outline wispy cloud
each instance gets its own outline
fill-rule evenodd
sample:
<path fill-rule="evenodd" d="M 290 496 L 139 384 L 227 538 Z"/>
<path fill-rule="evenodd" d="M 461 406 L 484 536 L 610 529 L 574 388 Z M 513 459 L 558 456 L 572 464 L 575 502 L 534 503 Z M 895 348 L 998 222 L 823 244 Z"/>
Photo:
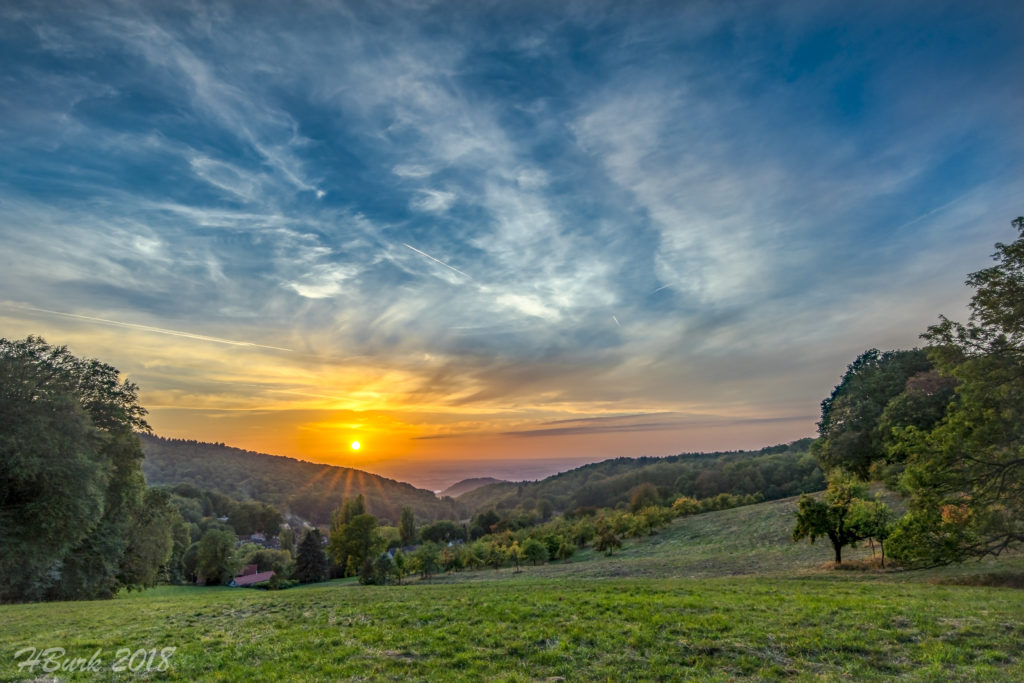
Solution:
<path fill-rule="evenodd" d="M 291 349 L 245 341 L 231 340 L 177 330 L 173 330 L 124 321 L 119 321 L 65 312 L 56 311 L 26 306 L 13 305 L 14 308 L 29 311 L 107 325 L 184 338 L 191 340 L 244 347 L 248 347 L 289 352 L 293 350 Z"/>

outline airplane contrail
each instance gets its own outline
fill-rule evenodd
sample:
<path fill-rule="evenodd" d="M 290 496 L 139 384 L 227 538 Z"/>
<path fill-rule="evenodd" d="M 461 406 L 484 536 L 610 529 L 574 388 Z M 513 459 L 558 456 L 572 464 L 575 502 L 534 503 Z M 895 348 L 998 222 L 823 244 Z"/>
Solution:
<path fill-rule="evenodd" d="M 47 314 L 117 326 L 190 339 L 244 347 L 260 348 L 281 351 L 292 352 L 292 349 L 243 341 L 232 340 L 161 328 L 130 322 L 118 321 L 96 317 L 25 306 L 14 305 L 14 307 Z"/>
<path fill-rule="evenodd" d="M 403 243 L 403 245 L 415 252 L 447 268 L 467 278 L 472 281 L 472 277 L 460 270 L 406 243 Z"/>
<path fill-rule="evenodd" d="M 671 285 L 667 284 L 658 288 L 652 292 L 651 293 L 651 294 L 656 293 L 663 290 L 664 289 L 671 287 Z"/>
<path fill-rule="evenodd" d="M 611 316 L 613 320 L 617 325 L 618 327 L 622 328 L 622 326 L 615 315 L 613 315 Z"/>

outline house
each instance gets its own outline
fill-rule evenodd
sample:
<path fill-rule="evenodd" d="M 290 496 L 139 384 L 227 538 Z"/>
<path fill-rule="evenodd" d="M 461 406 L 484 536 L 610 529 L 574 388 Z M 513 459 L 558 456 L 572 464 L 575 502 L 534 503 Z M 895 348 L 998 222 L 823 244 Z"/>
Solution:
<path fill-rule="evenodd" d="M 248 564 L 243 570 L 242 574 L 235 576 L 229 584 L 229 586 L 236 587 L 244 587 L 270 580 L 275 575 L 275 571 L 257 572 L 258 568 L 256 564 Z"/>

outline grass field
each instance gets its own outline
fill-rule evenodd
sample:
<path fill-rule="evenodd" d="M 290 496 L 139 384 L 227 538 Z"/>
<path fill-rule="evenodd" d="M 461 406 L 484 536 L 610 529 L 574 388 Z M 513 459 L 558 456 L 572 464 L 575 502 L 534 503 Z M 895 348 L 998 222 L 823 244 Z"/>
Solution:
<path fill-rule="evenodd" d="M 1021 558 L 932 572 L 841 572 L 825 569 L 830 547 L 790 544 L 787 533 L 794 501 L 782 501 L 679 520 L 658 536 L 631 543 L 612 558 L 584 553 L 571 562 L 512 570 L 468 572 L 403 586 L 365 587 L 348 580 L 275 592 L 220 588 L 165 587 L 108 601 L 0 606 L 0 680 L 42 678 L 42 670 L 19 670 L 13 653 L 24 647 L 64 647 L 68 657 L 88 658 L 101 649 L 100 673 L 55 673 L 62 680 L 541 680 L 849 680 L 901 678 L 912 680 L 1024 680 L 1024 593 L 1017 589 L 937 584 L 943 581 L 972 581 L 975 574 L 1022 573 Z M 175 646 L 167 671 L 111 672 L 118 648 L 155 650 Z"/>

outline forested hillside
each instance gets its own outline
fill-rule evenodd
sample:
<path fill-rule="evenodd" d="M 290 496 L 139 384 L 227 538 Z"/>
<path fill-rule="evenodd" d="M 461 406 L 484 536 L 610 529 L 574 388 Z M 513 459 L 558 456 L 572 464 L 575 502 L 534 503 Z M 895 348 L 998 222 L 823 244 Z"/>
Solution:
<path fill-rule="evenodd" d="M 812 439 L 807 438 L 789 444 L 767 447 L 759 450 L 710 453 L 689 453 L 666 457 L 617 458 L 587 465 L 534 482 L 492 484 L 467 492 L 459 497 L 459 503 L 474 511 L 493 507 L 499 510 L 533 507 L 545 499 L 557 510 L 569 511 L 581 507 L 615 507 L 629 503 L 641 488 L 657 498 L 657 503 L 669 504 L 678 496 L 710 498 L 723 493 L 741 496 L 760 494 L 767 501 L 825 488 L 823 474 L 809 449 Z"/>
<path fill-rule="evenodd" d="M 331 512 L 339 507 L 343 498 L 364 495 L 368 513 L 397 524 L 403 505 L 412 508 L 417 518 L 423 521 L 458 518 L 458 511 L 450 500 L 438 499 L 432 492 L 416 488 L 411 485 L 350 468 L 310 463 L 290 458 L 247 451 L 219 444 L 169 439 L 140 434 L 144 453 L 143 471 L 150 486 L 185 483 L 240 499 L 252 499 L 271 504 L 316 524 L 329 524 Z"/>
<path fill-rule="evenodd" d="M 455 498 L 483 486 L 502 483 L 510 483 L 506 481 L 492 477 L 476 477 L 462 480 L 450 486 L 440 493 L 439 496 L 448 496 Z"/>

